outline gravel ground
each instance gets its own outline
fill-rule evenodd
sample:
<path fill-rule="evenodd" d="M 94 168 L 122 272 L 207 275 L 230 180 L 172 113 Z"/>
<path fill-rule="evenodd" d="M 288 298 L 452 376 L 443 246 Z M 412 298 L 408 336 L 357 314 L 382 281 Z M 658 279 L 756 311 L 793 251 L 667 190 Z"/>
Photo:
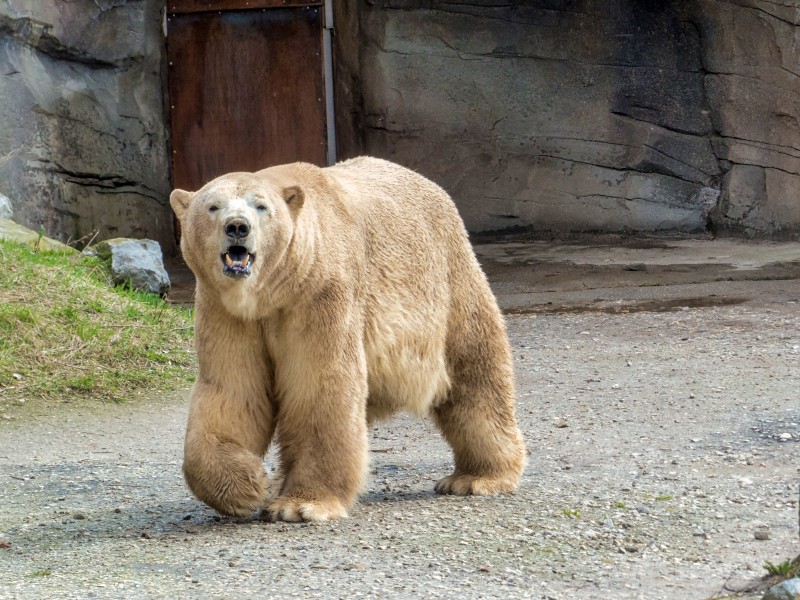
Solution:
<path fill-rule="evenodd" d="M 400 417 L 371 430 L 371 477 L 366 491 L 348 519 L 330 524 L 296 525 L 221 518 L 192 498 L 183 484 L 180 469 L 186 390 L 165 398 L 144 398 L 121 405 L 60 406 L 45 413 L 32 402 L 0 420 L 0 598 L 376 598 L 709 598 L 763 575 L 765 560 L 776 563 L 798 555 L 798 449 L 800 445 L 800 285 L 795 281 L 760 288 L 740 304 L 686 308 L 665 302 L 664 308 L 615 313 L 605 308 L 559 314 L 554 307 L 507 316 L 518 376 L 518 415 L 529 449 L 529 463 L 518 494 L 497 498 L 436 497 L 431 491 L 435 480 L 453 468 L 449 451 L 430 423 Z"/>

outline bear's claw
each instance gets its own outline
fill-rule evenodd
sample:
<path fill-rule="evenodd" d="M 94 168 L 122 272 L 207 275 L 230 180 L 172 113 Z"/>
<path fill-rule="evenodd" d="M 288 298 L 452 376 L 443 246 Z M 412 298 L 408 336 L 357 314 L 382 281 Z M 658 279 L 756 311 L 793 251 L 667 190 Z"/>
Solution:
<path fill-rule="evenodd" d="M 264 520 L 275 521 L 300 522 L 305 521 L 321 522 L 348 517 L 345 506 L 337 499 L 333 498 L 325 501 L 313 500 L 306 500 L 288 497 L 281 497 L 269 503 L 260 515 Z"/>
<path fill-rule="evenodd" d="M 498 477 L 486 477 L 470 475 L 451 475 L 439 480 L 435 486 L 435 492 L 439 494 L 464 496 L 467 495 L 494 495 L 512 492 L 517 488 L 516 478 Z"/>

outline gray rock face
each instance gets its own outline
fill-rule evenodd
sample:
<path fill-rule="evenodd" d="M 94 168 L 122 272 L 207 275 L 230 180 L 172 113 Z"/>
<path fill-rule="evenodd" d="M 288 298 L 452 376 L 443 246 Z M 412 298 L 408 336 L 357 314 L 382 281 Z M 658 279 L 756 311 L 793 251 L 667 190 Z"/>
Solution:
<path fill-rule="evenodd" d="M 381 0 L 359 3 L 336 0 L 336 95 L 340 157 L 368 153 L 395 160 L 434 179 L 452 194 L 471 231 L 525 226 L 541 230 L 696 231 L 709 227 L 754 235 L 800 236 L 800 13 L 794 0 L 754 0 L 662 2 L 579 0 L 563 5 L 545 0 L 521 2 L 478 1 Z M 163 86 L 163 3 L 159 0 L 74 0 L 67 2 L 0 0 L 0 191 L 15 198 L 15 217 L 21 224 L 60 239 L 131 237 L 156 239 L 169 254 L 175 251 L 169 205 L 169 162 Z"/>
<path fill-rule="evenodd" d="M 14 194 L 19 222 L 37 231 L 42 224 L 49 235 L 75 240 L 99 230 L 98 239 L 120 236 L 153 237 L 171 250 L 173 243 L 167 196 L 169 192 L 167 140 L 161 78 L 163 35 L 161 29 L 161 3 L 151 0 L 76 0 L 69 2 L 43 2 L 31 0 L 0 0 L 0 183 L 0 189 Z"/>
<path fill-rule="evenodd" d="M 341 153 L 346 156 L 364 152 L 396 160 L 433 178 L 452 194 L 470 230 L 500 229 L 521 225 L 543 230 L 703 230 L 711 219 L 715 227 L 754 234 L 789 235 L 800 233 L 800 45 L 800 14 L 795 1 L 659 2 L 577 0 L 564 7 L 552 2 L 431 2 L 424 0 L 374 0 L 359 12 L 337 1 L 337 37 L 360 37 L 362 44 L 340 44 L 337 59 L 338 94 Z"/>
<path fill-rule="evenodd" d="M 98 243 L 95 249 L 99 257 L 110 262 L 112 278 L 116 284 L 125 284 L 130 282 L 134 289 L 158 294 L 163 296 L 170 290 L 170 281 L 163 264 L 163 258 L 160 246 L 157 241 L 118 238 Z"/>

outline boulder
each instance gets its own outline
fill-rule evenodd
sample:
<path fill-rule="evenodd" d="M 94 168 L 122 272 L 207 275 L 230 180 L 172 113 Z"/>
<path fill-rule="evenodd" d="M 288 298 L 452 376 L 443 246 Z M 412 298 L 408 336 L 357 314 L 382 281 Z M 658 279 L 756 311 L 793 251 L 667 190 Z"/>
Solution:
<path fill-rule="evenodd" d="M 800 600 L 800 578 L 793 578 L 784 581 L 772 587 L 766 592 L 762 598 L 762 600 Z"/>
<path fill-rule="evenodd" d="M 58 241 L 47 237 L 14 222 L 9 219 L 4 219 L 0 218 L 0 238 L 23 243 L 39 250 L 43 250 L 66 253 L 76 253 L 77 250 Z"/>
<path fill-rule="evenodd" d="M 110 265 L 112 278 L 115 284 L 130 284 L 135 290 L 165 295 L 170 289 L 170 280 L 163 264 L 163 258 L 160 245 L 157 241 L 146 239 L 117 238 L 98 243 L 93 249 L 99 257 Z"/>

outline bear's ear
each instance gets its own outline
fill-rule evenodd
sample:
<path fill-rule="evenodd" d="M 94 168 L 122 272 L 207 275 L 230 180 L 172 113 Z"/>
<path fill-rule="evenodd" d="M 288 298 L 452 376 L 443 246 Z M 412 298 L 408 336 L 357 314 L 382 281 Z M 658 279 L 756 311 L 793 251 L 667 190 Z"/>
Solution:
<path fill-rule="evenodd" d="M 282 192 L 284 200 L 292 210 L 297 210 L 304 204 L 304 191 L 298 186 L 291 186 L 283 189 Z"/>
<path fill-rule="evenodd" d="M 179 189 L 174 189 L 170 195 L 170 204 L 178 219 L 181 220 L 183 216 L 190 204 L 193 196 L 193 192 L 189 192 Z"/>

